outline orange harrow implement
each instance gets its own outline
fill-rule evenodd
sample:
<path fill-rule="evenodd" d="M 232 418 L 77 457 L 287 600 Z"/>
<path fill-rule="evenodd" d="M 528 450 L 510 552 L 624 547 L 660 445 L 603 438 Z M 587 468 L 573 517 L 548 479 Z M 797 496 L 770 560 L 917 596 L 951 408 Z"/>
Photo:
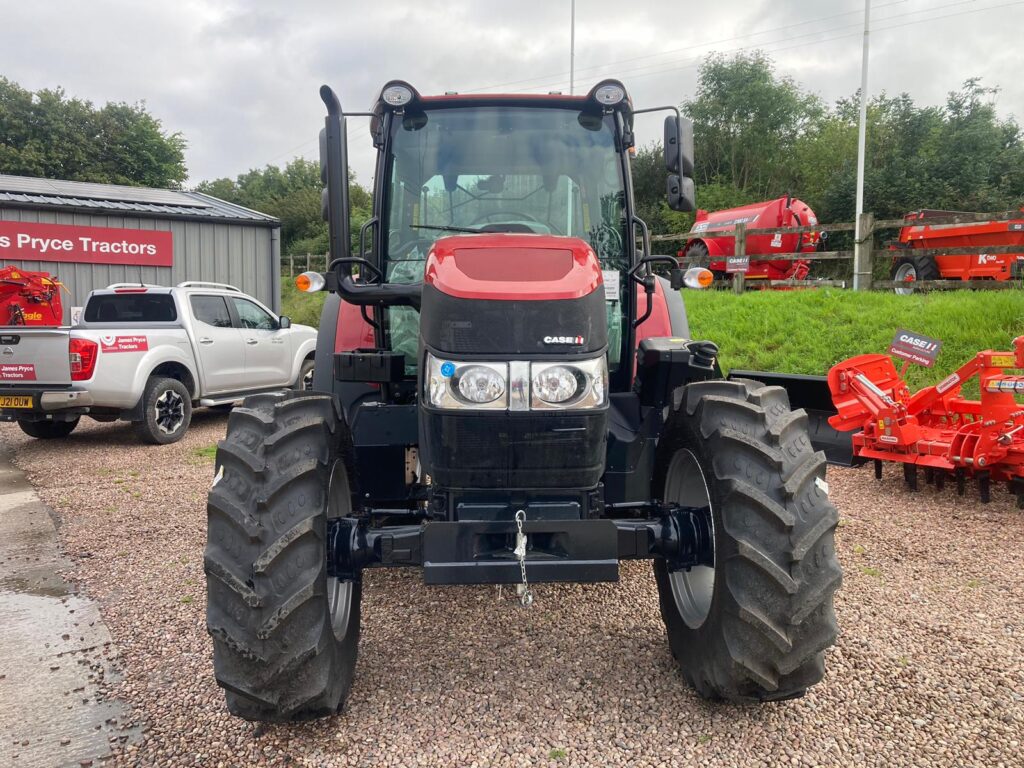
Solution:
<path fill-rule="evenodd" d="M 1024 407 L 1018 398 L 1024 395 L 1024 375 L 1010 375 L 1006 370 L 1024 370 L 1024 335 L 1013 340 L 1013 352 L 982 351 L 938 384 L 923 389 L 912 395 L 888 355 L 874 354 L 855 356 L 832 367 L 827 382 L 838 413 L 829 419 L 830 426 L 843 432 L 857 430 L 852 436 L 854 457 L 874 460 L 876 477 L 881 477 L 883 460 L 903 464 L 905 481 L 913 491 L 918 489 L 918 467 L 923 467 L 926 480 L 941 489 L 948 477 L 956 480 L 958 492 L 963 495 L 967 478 L 976 479 L 982 503 L 990 502 L 992 482 L 1005 482 L 1017 498 L 1018 507 L 1024 510 Z M 960 395 L 963 384 L 976 375 L 980 383 L 980 400 L 969 400 Z"/>

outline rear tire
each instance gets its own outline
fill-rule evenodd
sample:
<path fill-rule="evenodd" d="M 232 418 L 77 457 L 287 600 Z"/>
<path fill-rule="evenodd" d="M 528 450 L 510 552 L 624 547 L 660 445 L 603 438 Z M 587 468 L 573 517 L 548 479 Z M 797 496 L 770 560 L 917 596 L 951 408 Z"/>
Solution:
<path fill-rule="evenodd" d="M 18 424 L 24 433 L 34 438 L 41 439 L 57 439 L 66 437 L 72 433 L 79 423 L 79 417 L 69 421 L 35 421 L 19 420 Z"/>
<path fill-rule="evenodd" d="M 136 433 L 142 441 L 153 444 L 168 444 L 176 442 L 184 436 L 190 424 L 192 412 L 191 395 L 186 387 L 177 379 L 154 377 L 148 380 L 142 399 L 142 421 L 134 422 Z"/>
<path fill-rule="evenodd" d="M 832 536 L 839 517 L 824 488 L 825 457 L 811 448 L 804 411 L 791 411 L 785 389 L 740 380 L 693 383 L 684 389 L 681 404 L 668 421 L 660 440 L 653 492 L 665 501 L 712 508 L 715 547 L 714 566 L 670 573 L 665 559 L 654 560 L 654 570 L 670 646 L 685 679 L 705 698 L 739 701 L 771 701 L 799 697 L 824 675 L 824 652 L 838 637 L 832 595 L 842 582 Z"/>
<path fill-rule="evenodd" d="M 314 361 L 311 359 L 306 359 L 301 365 L 299 374 L 292 388 L 297 391 L 309 391 L 313 390 Z"/>
<path fill-rule="evenodd" d="M 892 281 L 911 282 L 940 279 L 940 274 L 937 263 L 933 257 L 919 254 L 911 254 L 899 258 L 894 264 L 891 271 L 891 277 Z M 894 291 L 899 295 L 911 295 L 915 291 L 911 288 L 895 287 Z"/>
<path fill-rule="evenodd" d="M 361 596 L 361 583 L 328 578 L 324 554 L 328 518 L 349 515 L 352 507 L 347 460 L 351 450 L 350 435 L 331 397 L 291 392 L 251 396 L 229 416 L 227 436 L 218 446 L 215 480 L 208 498 L 208 541 L 204 556 L 208 590 L 207 625 L 214 642 L 214 671 L 232 714 L 254 721 L 291 722 L 334 714 L 342 708 L 352 683 L 358 649 Z"/>

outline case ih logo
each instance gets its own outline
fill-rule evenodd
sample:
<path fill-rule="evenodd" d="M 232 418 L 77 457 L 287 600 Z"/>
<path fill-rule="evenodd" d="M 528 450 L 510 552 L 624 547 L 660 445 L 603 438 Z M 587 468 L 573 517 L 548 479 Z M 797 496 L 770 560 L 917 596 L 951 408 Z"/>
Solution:
<path fill-rule="evenodd" d="M 140 352 L 148 350 L 148 338 L 145 336 L 134 335 L 132 336 L 100 336 L 101 347 L 101 351 L 105 353 L 130 352 Z"/>
<path fill-rule="evenodd" d="M 36 376 L 34 364 L 4 364 L 0 363 L 0 380 L 7 381 L 36 381 Z"/>
<path fill-rule="evenodd" d="M 551 345 L 576 345 L 580 346 L 584 344 L 584 337 L 578 335 L 576 336 L 545 336 L 543 339 L 543 343 Z"/>
<path fill-rule="evenodd" d="M 933 367 L 942 345 L 941 341 L 903 329 L 899 329 L 890 345 L 889 354 L 925 367 Z"/>

